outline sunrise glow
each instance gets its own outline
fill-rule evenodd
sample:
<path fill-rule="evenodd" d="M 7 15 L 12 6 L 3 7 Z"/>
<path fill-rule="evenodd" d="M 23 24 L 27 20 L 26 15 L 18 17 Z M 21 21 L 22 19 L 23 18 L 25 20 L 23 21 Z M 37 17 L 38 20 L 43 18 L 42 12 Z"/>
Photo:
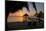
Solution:
<path fill-rule="evenodd" d="M 30 12 L 28 12 L 28 10 L 24 7 L 23 6 L 22 10 L 18 10 L 18 11 L 14 13 L 10 13 L 8 18 L 8 22 L 23 22 L 24 17 L 23 16 L 23 15 L 28 14 L 28 16 L 33 16 L 35 14 L 35 10 L 30 10 Z M 14 16 L 10 18 L 9 19 L 10 16 Z"/>

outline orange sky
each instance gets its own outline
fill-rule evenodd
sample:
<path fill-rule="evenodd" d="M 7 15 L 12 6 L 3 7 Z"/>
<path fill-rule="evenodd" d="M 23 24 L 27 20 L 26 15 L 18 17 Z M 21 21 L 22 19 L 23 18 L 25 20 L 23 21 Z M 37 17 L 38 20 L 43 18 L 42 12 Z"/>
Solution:
<path fill-rule="evenodd" d="M 32 10 L 31 12 L 31 9 L 29 13 L 25 7 L 23 7 L 22 10 L 18 10 L 18 11 L 14 13 L 10 13 L 8 17 L 8 22 L 18 22 L 16 21 L 22 22 L 23 20 L 23 16 L 22 18 L 23 15 L 27 13 L 29 16 L 33 16 L 35 14 L 35 10 Z M 13 17 L 9 18 L 9 16 L 20 16 L 22 17 Z"/>
<path fill-rule="evenodd" d="M 12 17 L 10 18 L 9 16 L 22 16 L 26 13 L 30 16 L 34 16 L 36 12 L 33 7 L 32 3 L 28 3 L 29 8 L 30 12 L 29 13 L 25 7 L 22 8 L 22 10 L 18 10 L 18 11 L 14 13 L 10 13 L 9 15 L 8 18 L 8 22 L 14 22 L 18 21 L 22 22 L 23 21 L 23 17 Z M 42 3 L 36 3 L 37 13 L 41 12 L 40 11 L 44 12 L 44 4 Z"/>
<path fill-rule="evenodd" d="M 25 14 L 29 14 L 27 15 L 32 16 L 37 12 L 35 10 L 31 10 L 31 8 L 29 13 L 25 7 L 23 7 L 22 10 L 18 10 L 18 11 L 14 13 L 10 13 L 9 16 L 23 16 Z"/>

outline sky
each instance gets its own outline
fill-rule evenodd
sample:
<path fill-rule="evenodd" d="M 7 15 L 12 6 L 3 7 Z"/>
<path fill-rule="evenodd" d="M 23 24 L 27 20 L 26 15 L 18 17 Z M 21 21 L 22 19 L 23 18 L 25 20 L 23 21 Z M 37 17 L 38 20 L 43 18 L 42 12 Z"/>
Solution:
<path fill-rule="evenodd" d="M 38 3 L 37 1 L 36 6 L 38 14 L 40 11 L 44 12 L 44 3 Z"/>
<path fill-rule="evenodd" d="M 8 16 L 8 22 L 14 22 L 19 21 L 22 22 L 23 21 L 23 17 L 21 17 L 25 14 L 29 14 L 27 15 L 31 16 L 35 15 L 36 12 L 34 8 L 33 7 L 32 3 L 28 3 L 28 6 L 30 11 L 27 11 L 27 8 L 25 7 L 22 8 L 22 10 L 18 10 L 18 11 L 14 13 L 10 13 L 9 16 L 22 16 L 20 17 L 13 17 L 9 18 Z M 42 3 L 37 3 L 36 1 L 35 5 L 36 3 L 37 13 L 39 13 L 40 11 L 44 12 L 44 4 Z M 15 21 L 15 20 L 16 20 L 17 21 Z"/>
<path fill-rule="evenodd" d="M 36 2 L 35 3 L 37 10 L 38 14 L 40 11 L 44 12 L 44 3 Z M 29 5 L 29 9 L 33 11 L 35 10 L 33 7 L 32 3 L 28 3 Z"/>

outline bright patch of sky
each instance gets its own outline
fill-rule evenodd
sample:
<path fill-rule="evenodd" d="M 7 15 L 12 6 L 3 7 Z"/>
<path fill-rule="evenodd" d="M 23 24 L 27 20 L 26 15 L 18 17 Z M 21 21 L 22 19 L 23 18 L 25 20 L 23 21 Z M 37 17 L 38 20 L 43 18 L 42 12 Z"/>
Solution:
<path fill-rule="evenodd" d="M 39 14 L 40 11 L 44 12 L 44 3 L 39 3 L 41 2 L 37 3 L 39 2 L 34 3 L 36 4 L 37 11 Z"/>

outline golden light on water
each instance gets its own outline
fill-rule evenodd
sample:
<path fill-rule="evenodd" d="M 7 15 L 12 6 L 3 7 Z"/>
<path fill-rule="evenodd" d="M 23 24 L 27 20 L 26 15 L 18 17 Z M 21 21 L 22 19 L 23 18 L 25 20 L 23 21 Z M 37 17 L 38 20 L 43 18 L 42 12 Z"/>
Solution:
<path fill-rule="evenodd" d="M 24 14 L 22 10 L 18 10 L 18 11 L 12 14 L 11 12 L 9 15 L 10 16 L 14 16 L 10 18 L 8 16 L 8 22 L 22 22 L 23 20 L 23 16 Z"/>
<path fill-rule="evenodd" d="M 8 17 L 8 22 L 23 22 L 24 17 L 22 16 L 26 14 L 25 12 L 29 12 L 25 10 L 26 11 L 20 10 L 18 10 L 18 11 L 14 13 L 10 13 Z M 31 12 L 27 13 L 29 16 L 33 16 L 35 13 L 35 11 L 29 11 Z M 10 17 L 10 16 L 14 16 L 15 17 Z"/>

